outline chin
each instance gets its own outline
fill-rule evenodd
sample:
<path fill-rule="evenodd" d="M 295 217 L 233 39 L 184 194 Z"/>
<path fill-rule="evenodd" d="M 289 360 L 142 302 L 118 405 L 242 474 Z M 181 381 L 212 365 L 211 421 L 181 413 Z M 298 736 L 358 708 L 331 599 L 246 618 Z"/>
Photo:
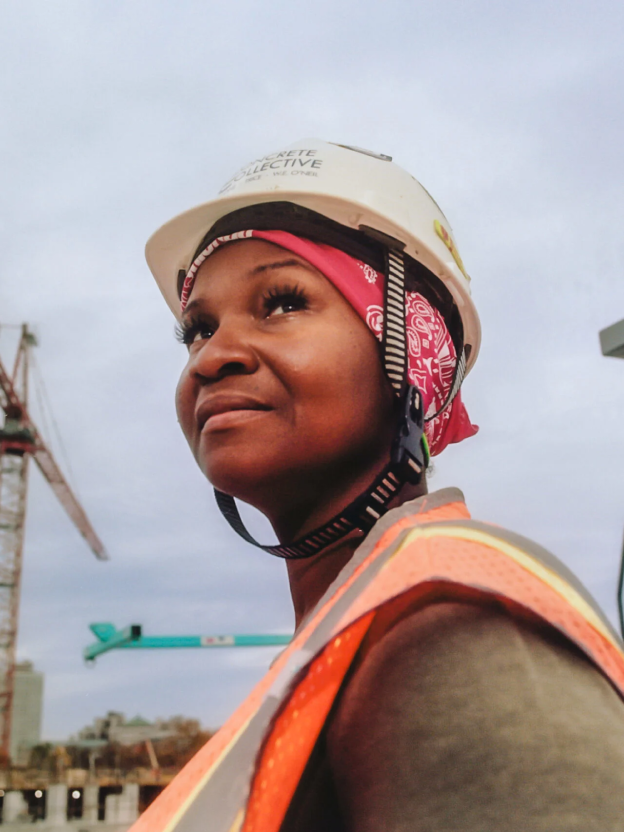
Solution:
<path fill-rule="evenodd" d="M 218 451 L 213 451 L 202 459 L 198 460 L 201 470 L 212 485 L 218 490 L 256 506 L 261 502 L 260 495 L 272 487 L 268 484 L 275 479 L 278 460 L 225 448 Z"/>

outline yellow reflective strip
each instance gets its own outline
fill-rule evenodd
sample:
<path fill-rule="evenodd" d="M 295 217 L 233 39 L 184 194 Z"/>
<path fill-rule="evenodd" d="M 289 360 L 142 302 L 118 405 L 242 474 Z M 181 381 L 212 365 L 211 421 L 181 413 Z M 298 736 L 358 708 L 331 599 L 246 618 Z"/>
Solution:
<path fill-rule="evenodd" d="M 571 585 L 555 572 L 545 566 L 526 552 L 501 539 L 480 530 L 467 527 L 429 525 L 413 529 L 405 538 L 384 567 L 409 544 L 420 538 L 445 537 L 478 542 L 500 551 L 511 558 L 524 568 L 546 583 L 573 606 L 583 617 L 621 653 L 621 648 L 601 619 L 587 602 Z"/>
<path fill-rule="evenodd" d="M 211 766 L 204 774 L 186 798 L 178 808 L 175 813 L 165 827 L 163 827 L 162 832 L 173 832 L 187 810 L 197 797 L 198 794 L 207 783 L 220 764 L 224 759 L 232 747 L 246 729 L 256 712 L 254 712 L 241 726 L 224 749 L 219 756 Z M 240 819 L 237 813 L 235 824 Z"/>
<path fill-rule="evenodd" d="M 236 816 L 235 820 L 230 828 L 229 832 L 239 832 L 242 827 L 245 816 L 245 809 L 240 809 Z"/>

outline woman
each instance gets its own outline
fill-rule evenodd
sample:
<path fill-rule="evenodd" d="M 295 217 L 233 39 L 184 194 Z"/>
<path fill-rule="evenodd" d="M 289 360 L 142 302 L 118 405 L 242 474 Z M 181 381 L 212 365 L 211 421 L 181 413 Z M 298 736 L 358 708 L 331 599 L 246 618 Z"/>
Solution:
<path fill-rule="evenodd" d="M 451 488 L 428 496 L 424 474 L 430 455 L 475 433 L 460 397 L 460 383 L 477 358 L 480 331 L 465 272 L 445 217 L 423 188 L 387 157 L 308 139 L 248 165 L 226 184 L 219 198 L 173 219 L 147 243 L 147 260 L 175 316 L 190 356 L 176 392 L 180 423 L 199 466 L 215 488 L 220 509 L 237 532 L 254 544 L 237 513 L 234 497 L 254 505 L 270 519 L 280 543 L 263 549 L 286 559 L 297 624 L 296 636 L 246 702 L 138 821 L 134 830 L 223 830 L 480 830 L 624 830 L 619 796 L 624 785 L 624 661 L 617 638 L 581 585 L 552 556 L 517 535 L 471 520 L 460 492 Z"/>

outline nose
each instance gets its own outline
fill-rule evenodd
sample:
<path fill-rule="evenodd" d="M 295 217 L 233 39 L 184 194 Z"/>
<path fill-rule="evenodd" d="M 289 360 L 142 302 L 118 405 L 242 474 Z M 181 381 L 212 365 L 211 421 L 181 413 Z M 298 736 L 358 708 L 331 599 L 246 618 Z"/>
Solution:
<path fill-rule="evenodd" d="M 216 381 L 230 375 L 245 375 L 254 373 L 258 369 L 259 363 L 258 356 L 249 338 L 245 328 L 239 320 L 221 321 L 215 333 L 201 344 L 200 348 L 191 353 L 189 372 L 202 382 Z"/>

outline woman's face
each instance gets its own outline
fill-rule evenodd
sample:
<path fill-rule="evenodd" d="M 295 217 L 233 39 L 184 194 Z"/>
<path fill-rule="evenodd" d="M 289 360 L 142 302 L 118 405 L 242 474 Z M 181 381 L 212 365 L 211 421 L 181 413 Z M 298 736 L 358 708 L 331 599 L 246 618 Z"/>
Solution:
<path fill-rule="evenodd" d="M 188 346 L 188 361 L 178 384 L 176 399 L 179 421 L 198 464 L 216 488 L 253 504 L 270 516 L 277 511 L 301 510 L 324 494 L 356 486 L 362 490 L 387 461 L 393 430 L 393 395 L 380 363 L 377 340 L 345 299 L 322 274 L 299 256 L 263 240 L 248 240 L 225 245 L 209 257 L 200 268 L 182 321 L 182 338 Z"/>

